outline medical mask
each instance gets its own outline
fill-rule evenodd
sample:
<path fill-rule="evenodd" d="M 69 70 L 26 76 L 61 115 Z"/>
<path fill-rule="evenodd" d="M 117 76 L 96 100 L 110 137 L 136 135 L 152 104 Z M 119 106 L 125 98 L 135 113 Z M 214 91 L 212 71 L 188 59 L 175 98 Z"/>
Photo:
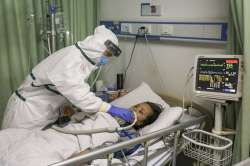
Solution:
<path fill-rule="evenodd" d="M 99 60 L 98 66 L 100 66 L 108 64 L 109 60 L 109 58 L 103 55 L 102 55 Z"/>

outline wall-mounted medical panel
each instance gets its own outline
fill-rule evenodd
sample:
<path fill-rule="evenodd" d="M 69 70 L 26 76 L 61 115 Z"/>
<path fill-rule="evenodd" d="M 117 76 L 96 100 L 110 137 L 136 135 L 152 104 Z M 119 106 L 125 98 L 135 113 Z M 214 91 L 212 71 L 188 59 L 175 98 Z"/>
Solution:
<path fill-rule="evenodd" d="M 151 22 L 119 21 L 101 21 L 100 23 L 110 29 L 116 34 L 121 37 L 129 37 L 134 36 L 138 34 L 138 28 L 142 27 L 146 28 L 147 34 L 148 39 L 170 40 L 175 40 L 195 42 L 201 42 L 222 43 L 226 43 L 227 39 L 227 35 L 228 27 L 227 23 L 223 22 Z"/>

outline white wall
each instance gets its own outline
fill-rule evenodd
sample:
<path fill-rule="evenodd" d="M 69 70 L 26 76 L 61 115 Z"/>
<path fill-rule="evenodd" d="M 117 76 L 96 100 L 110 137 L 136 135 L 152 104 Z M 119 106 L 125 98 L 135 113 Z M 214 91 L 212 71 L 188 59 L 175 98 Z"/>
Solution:
<path fill-rule="evenodd" d="M 150 47 L 153 53 L 154 58 L 160 71 L 160 74 L 154 64 L 149 50 L 144 40 L 139 40 L 134 53 L 134 58 L 128 72 L 128 80 L 125 85 L 130 89 L 139 85 L 141 81 L 147 81 L 155 91 L 175 97 L 181 98 L 186 74 L 193 63 L 194 55 L 201 54 L 225 53 L 225 45 L 207 44 L 182 42 L 162 41 L 150 41 Z M 226 21 L 228 17 L 228 6 L 229 4 L 228 0 L 160 0 L 163 9 L 162 16 L 158 17 L 140 17 L 140 0 L 101 0 L 101 20 L 125 20 L 129 21 L 138 20 L 156 21 L 154 20 L 175 21 Z M 128 61 L 133 45 L 134 40 L 128 39 L 120 39 L 120 43 L 123 53 L 120 58 L 112 63 L 104 73 L 107 83 L 115 83 L 115 73 L 123 71 Z M 191 92 L 191 83 L 187 89 Z"/>
<path fill-rule="evenodd" d="M 220 20 L 228 17 L 228 12 L 229 0 L 154 0 L 161 3 L 162 9 L 162 17 L 140 17 L 140 4 L 141 0 L 100 0 L 101 4 L 101 9 L 100 13 L 101 15 L 101 19 L 120 20 L 140 20 L 155 19 L 159 20 L 172 19 L 185 19 L 183 20 L 192 19 L 196 20 L 213 19 Z"/>

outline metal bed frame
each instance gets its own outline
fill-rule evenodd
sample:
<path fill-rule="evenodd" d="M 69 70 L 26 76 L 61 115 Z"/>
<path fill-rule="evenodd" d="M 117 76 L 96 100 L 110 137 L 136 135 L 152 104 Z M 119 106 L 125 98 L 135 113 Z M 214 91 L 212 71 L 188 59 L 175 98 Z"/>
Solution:
<path fill-rule="evenodd" d="M 49 166 L 70 166 L 78 164 L 83 164 L 98 158 L 102 158 L 104 157 L 108 159 L 108 165 L 111 165 L 111 161 L 112 159 L 110 156 L 115 152 L 125 148 L 129 146 L 141 143 L 145 144 L 144 145 L 144 158 L 142 164 L 142 165 L 146 166 L 147 165 L 148 157 L 148 141 L 157 138 L 166 136 L 172 133 L 177 133 L 193 125 L 199 124 L 203 122 L 204 122 L 207 117 L 207 115 L 202 115 L 202 116 L 194 118 L 194 119 L 183 122 L 172 126 L 168 128 L 157 131 L 150 134 L 149 134 L 135 138 L 131 140 L 126 141 L 102 148 L 103 149 L 94 150 L 91 152 L 87 153 L 83 155 L 72 158 L 59 162 L 55 163 Z M 176 162 L 178 134 L 174 134 L 176 135 L 174 139 L 174 150 L 172 154 L 172 164 L 175 166 Z"/>

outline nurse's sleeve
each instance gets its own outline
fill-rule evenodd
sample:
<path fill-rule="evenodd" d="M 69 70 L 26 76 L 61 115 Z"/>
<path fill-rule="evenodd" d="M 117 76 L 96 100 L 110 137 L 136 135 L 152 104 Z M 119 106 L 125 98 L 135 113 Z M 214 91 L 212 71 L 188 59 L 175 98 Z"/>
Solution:
<path fill-rule="evenodd" d="M 89 65 L 89 64 L 84 65 L 81 58 L 74 59 L 72 56 L 66 56 L 57 63 L 53 69 L 53 70 L 48 73 L 47 72 L 48 78 L 52 84 L 54 84 L 56 89 L 73 104 L 82 110 L 88 112 L 106 111 L 110 108 L 110 104 L 103 102 L 100 98 L 95 96 L 95 94 L 90 91 L 90 87 L 89 86 L 85 81 L 89 76 L 92 71 L 92 70 Z"/>

